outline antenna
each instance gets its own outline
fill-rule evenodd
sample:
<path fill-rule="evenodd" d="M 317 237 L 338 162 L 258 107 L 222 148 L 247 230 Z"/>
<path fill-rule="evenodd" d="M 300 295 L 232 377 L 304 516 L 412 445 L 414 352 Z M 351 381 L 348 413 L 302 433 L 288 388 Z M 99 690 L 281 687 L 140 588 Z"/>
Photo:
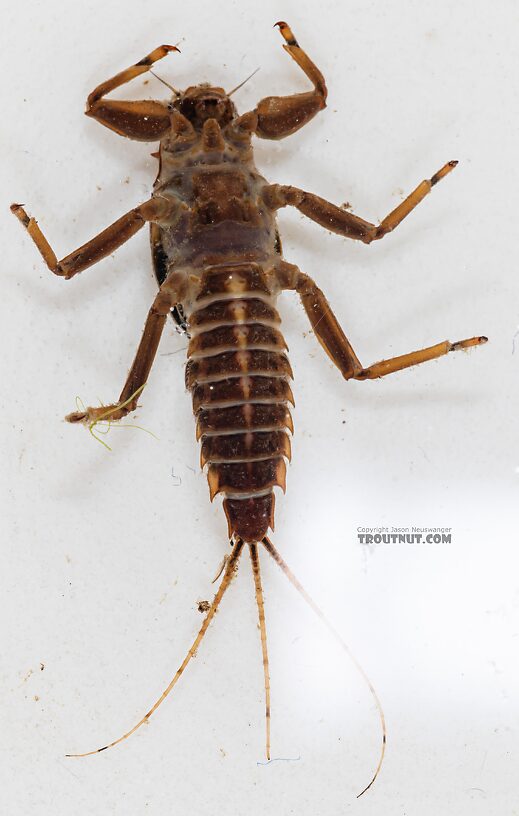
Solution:
<path fill-rule="evenodd" d="M 231 91 L 226 95 L 230 97 L 255 75 L 260 69 L 260 67 L 259 67 L 253 71 L 248 77 L 239 84 Z"/>
<path fill-rule="evenodd" d="M 177 90 L 171 85 L 166 81 L 159 76 L 150 69 L 149 72 L 150 73 L 163 84 L 171 90 L 173 91 L 173 92 L 176 96 L 180 96 L 180 92 Z"/>

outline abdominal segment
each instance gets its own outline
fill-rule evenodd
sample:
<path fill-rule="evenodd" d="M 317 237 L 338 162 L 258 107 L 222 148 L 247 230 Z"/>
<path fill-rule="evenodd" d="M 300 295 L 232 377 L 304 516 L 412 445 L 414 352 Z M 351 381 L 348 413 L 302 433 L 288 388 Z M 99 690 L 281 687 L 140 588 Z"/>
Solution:
<path fill-rule="evenodd" d="M 291 454 L 289 433 L 293 428 L 288 404 L 295 404 L 289 382 L 292 376 L 284 339 L 279 329 L 280 319 L 274 305 L 275 295 L 269 289 L 267 278 L 257 264 L 245 265 L 238 270 L 232 266 L 206 269 L 201 278 L 197 297 L 193 301 L 188 319 L 191 336 L 186 369 L 186 385 L 191 391 L 197 426 L 197 437 L 201 442 L 201 463 L 207 470 L 211 498 L 223 494 L 230 535 L 236 535 L 246 541 L 260 541 L 274 525 L 274 486 L 285 490 L 286 464 Z"/>

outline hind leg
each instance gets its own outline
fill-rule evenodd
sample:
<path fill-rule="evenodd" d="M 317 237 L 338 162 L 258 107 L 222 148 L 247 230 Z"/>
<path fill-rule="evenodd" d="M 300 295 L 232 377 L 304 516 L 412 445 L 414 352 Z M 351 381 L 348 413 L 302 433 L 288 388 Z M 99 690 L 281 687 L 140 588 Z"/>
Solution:
<path fill-rule="evenodd" d="M 282 288 L 294 290 L 298 293 L 316 336 L 326 352 L 341 372 L 344 378 L 362 380 L 379 378 L 415 365 L 441 357 L 450 352 L 468 348 L 486 343 L 488 338 L 482 336 L 474 337 L 453 343 L 445 341 L 429 347 L 375 363 L 365 369 L 360 362 L 322 292 L 310 277 L 300 272 L 297 266 L 282 261 L 278 266 L 278 276 Z"/>
<path fill-rule="evenodd" d="M 88 407 L 85 411 L 71 413 L 65 417 L 66 421 L 73 423 L 82 423 L 91 425 L 105 419 L 112 421 L 119 420 L 137 408 L 139 396 L 147 381 L 158 347 L 165 324 L 172 305 L 180 298 L 179 290 L 166 283 L 159 291 L 148 313 L 140 343 L 128 376 L 117 403 L 98 407 Z"/>

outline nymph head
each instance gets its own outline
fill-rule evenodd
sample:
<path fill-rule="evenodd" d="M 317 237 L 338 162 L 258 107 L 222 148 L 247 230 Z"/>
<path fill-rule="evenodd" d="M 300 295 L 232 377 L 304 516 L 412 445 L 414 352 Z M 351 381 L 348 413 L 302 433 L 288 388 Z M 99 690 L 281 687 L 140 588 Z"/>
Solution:
<path fill-rule="evenodd" d="M 207 82 L 196 86 L 191 86 L 172 100 L 172 106 L 177 110 L 192 124 L 195 129 L 200 130 L 208 119 L 215 119 L 222 128 L 226 125 L 236 116 L 236 108 L 224 89 L 216 87 L 211 87 Z"/>

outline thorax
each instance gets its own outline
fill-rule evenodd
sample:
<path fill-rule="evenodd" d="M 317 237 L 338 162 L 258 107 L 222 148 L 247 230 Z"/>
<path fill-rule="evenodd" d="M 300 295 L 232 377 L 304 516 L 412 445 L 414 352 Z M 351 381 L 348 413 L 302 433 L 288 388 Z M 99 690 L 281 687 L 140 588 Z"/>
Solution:
<path fill-rule="evenodd" d="M 198 139 L 183 149 L 165 142 L 161 145 L 159 157 L 160 163 L 158 175 L 154 187 L 154 195 L 177 198 L 187 206 L 174 226 L 162 228 L 162 244 L 172 266 L 188 264 L 199 268 L 209 264 L 247 261 L 266 262 L 276 254 L 276 227 L 274 217 L 263 201 L 262 190 L 267 183 L 255 166 L 250 145 L 235 145 L 223 133 L 216 146 L 210 145 L 201 133 Z"/>

